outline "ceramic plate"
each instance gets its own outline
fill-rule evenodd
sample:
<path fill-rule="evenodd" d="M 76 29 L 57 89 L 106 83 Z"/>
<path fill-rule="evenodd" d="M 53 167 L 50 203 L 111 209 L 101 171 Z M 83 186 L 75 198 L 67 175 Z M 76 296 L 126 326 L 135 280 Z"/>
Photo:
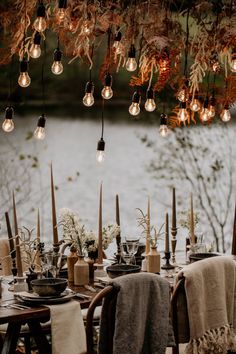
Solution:
<path fill-rule="evenodd" d="M 24 302 L 32 304 L 54 304 L 58 304 L 63 303 L 69 301 L 74 297 L 76 296 L 70 292 L 66 291 L 64 292 L 58 296 L 52 297 L 43 297 L 37 296 L 33 294 L 22 295 L 20 294 L 17 295 L 18 299 Z"/>

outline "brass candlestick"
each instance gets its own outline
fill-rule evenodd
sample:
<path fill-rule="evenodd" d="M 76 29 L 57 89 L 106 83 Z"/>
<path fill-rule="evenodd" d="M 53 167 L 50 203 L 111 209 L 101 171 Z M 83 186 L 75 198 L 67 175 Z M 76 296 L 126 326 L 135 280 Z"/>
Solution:
<path fill-rule="evenodd" d="M 171 236 L 172 234 L 171 245 L 172 251 L 171 260 L 173 264 L 176 264 L 176 255 L 175 253 L 177 241 L 176 237 L 177 233 L 177 228 L 171 228 Z"/>

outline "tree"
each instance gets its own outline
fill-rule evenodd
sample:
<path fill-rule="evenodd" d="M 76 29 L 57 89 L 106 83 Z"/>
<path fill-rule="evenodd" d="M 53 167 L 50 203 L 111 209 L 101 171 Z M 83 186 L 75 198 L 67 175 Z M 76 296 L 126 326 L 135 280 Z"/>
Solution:
<path fill-rule="evenodd" d="M 178 191 L 178 201 L 181 209 L 187 196 L 186 192 L 193 191 L 195 208 L 199 212 L 200 218 L 200 223 L 205 235 L 210 233 L 212 237 L 207 237 L 209 242 L 215 240 L 217 251 L 225 252 L 230 247 L 232 230 L 235 198 L 233 194 L 236 181 L 234 176 L 236 164 L 235 159 L 236 143 L 234 138 L 236 127 L 232 125 L 216 124 L 211 126 L 202 126 L 178 128 L 164 140 L 156 142 L 152 141 L 146 136 L 142 138 L 143 142 L 155 152 L 155 158 L 151 162 L 149 166 L 149 170 L 157 180 L 158 187 L 160 188 L 168 184 L 169 188 L 175 186 Z"/>

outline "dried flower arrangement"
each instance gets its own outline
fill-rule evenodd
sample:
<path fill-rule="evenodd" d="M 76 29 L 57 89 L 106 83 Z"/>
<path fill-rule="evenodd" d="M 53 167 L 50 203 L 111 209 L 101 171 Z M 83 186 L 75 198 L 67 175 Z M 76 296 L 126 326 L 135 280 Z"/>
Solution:
<path fill-rule="evenodd" d="M 162 231 L 164 224 L 164 222 L 158 230 L 154 225 L 150 225 L 150 239 L 149 237 L 151 247 L 156 247 L 158 246 L 158 242 L 161 238 L 164 233 Z M 144 236 L 147 237 L 147 231 L 149 227 L 150 220 L 148 218 L 147 214 L 144 213 L 141 209 L 137 208 L 138 212 L 139 210 L 140 215 L 137 219 L 138 223 L 138 227 L 139 226 L 143 229 L 142 231 L 142 235 L 146 235 Z"/>
<path fill-rule="evenodd" d="M 67 208 L 60 209 L 60 221 L 58 226 L 62 226 L 63 232 L 63 238 L 64 242 L 70 242 L 77 250 L 80 255 L 85 254 L 92 258 L 96 259 L 98 250 L 98 240 L 96 234 L 92 231 L 87 231 L 81 221 L 77 212 Z M 106 227 L 103 227 L 103 249 L 106 250 L 110 244 L 116 237 L 120 231 L 120 227 L 116 224 L 110 224 Z"/>
<path fill-rule="evenodd" d="M 167 122 L 171 127 L 194 123 L 198 114 L 200 122 L 208 124 L 212 122 L 215 113 L 221 112 L 221 119 L 225 122 L 230 119 L 229 109 L 235 103 L 236 83 L 234 74 L 236 70 L 236 30 L 234 26 L 236 19 L 236 6 L 234 1 L 223 2 L 199 0 L 178 2 L 177 0 L 156 0 L 128 2 L 123 0 L 115 0 L 110 2 L 74 0 L 53 2 L 45 0 L 38 5 L 38 1 L 16 0 L 9 6 L 1 5 L 1 15 L 0 23 L 1 33 L 0 64 L 9 63 L 13 55 L 18 55 L 20 60 L 24 59 L 28 61 L 30 57 L 30 48 L 34 40 L 37 28 L 44 41 L 46 37 L 45 27 L 58 34 L 58 41 L 63 48 L 64 55 L 72 58 L 69 63 L 79 59 L 87 63 L 90 70 L 93 65 L 93 53 L 99 50 L 102 42 L 108 38 L 107 51 L 100 69 L 100 78 L 103 83 L 106 72 L 114 72 L 125 66 L 126 59 L 132 45 L 136 48 L 138 63 L 135 74 L 131 77 L 130 85 L 137 87 L 148 85 L 148 89 L 152 87 L 157 93 L 170 87 L 176 92 L 182 89 L 183 82 L 187 82 L 186 89 L 186 95 L 174 110 L 173 115 Z M 43 29 L 38 29 L 35 24 L 35 17 L 38 7 L 44 6 L 44 15 L 45 25 Z M 198 100 L 198 107 L 193 108 L 193 100 Z M 135 59 L 135 51 L 131 58 Z"/>

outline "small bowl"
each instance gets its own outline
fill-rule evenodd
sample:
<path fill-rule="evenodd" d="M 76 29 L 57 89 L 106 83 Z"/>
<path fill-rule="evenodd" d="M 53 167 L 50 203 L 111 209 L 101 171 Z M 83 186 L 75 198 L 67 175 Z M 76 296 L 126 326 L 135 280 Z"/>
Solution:
<path fill-rule="evenodd" d="M 219 254 L 215 253 L 208 252 L 204 253 L 197 253 L 193 254 L 195 253 L 189 255 L 190 263 L 191 263 L 201 260 L 208 258 L 215 257 L 215 256 L 219 256 Z"/>
<path fill-rule="evenodd" d="M 43 297 L 44 296 L 48 296 L 46 297 L 53 296 L 57 296 L 61 294 L 66 288 L 68 283 L 67 279 L 61 278 L 44 278 L 40 279 L 36 279 L 31 281 L 31 285 L 34 292 Z"/>
<path fill-rule="evenodd" d="M 123 275 L 140 272 L 141 268 L 139 265 L 118 264 L 117 264 L 109 266 L 106 269 L 107 273 L 110 278 L 115 278 Z"/>

